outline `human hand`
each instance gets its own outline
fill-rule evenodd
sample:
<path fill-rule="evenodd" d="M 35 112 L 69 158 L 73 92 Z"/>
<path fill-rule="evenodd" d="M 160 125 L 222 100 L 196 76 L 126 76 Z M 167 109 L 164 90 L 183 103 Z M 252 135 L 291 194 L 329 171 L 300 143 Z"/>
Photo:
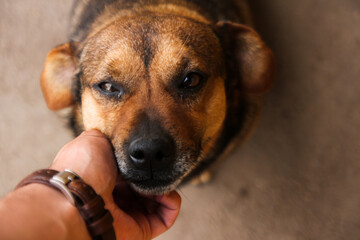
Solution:
<path fill-rule="evenodd" d="M 94 188 L 97 193 L 102 196 L 105 202 L 105 206 L 111 213 L 114 219 L 113 225 L 115 230 L 117 239 L 151 239 L 161 234 L 171 227 L 176 219 L 180 209 L 181 199 L 178 193 L 174 191 L 168 194 L 161 196 L 147 196 L 136 193 L 132 189 L 118 174 L 117 167 L 111 146 L 105 136 L 101 132 L 94 130 L 84 132 L 78 137 L 63 147 L 59 152 L 50 168 L 61 171 L 67 168 L 75 172 L 87 183 Z"/>

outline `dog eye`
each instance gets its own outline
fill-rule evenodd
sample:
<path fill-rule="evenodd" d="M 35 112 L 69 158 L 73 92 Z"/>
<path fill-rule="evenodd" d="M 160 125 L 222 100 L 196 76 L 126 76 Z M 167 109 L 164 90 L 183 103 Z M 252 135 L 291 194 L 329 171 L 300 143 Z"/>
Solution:
<path fill-rule="evenodd" d="M 196 73 L 189 73 L 184 79 L 180 85 L 180 88 L 185 89 L 194 89 L 198 87 L 199 87 L 202 82 L 202 76 L 200 74 Z"/>
<path fill-rule="evenodd" d="M 102 82 L 98 84 L 97 83 L 97 87 L 100 91 L 101 92 L 107 95 L 116 97 L 120 98 L 123 92 L 122 88 L 110 82 Z"/>

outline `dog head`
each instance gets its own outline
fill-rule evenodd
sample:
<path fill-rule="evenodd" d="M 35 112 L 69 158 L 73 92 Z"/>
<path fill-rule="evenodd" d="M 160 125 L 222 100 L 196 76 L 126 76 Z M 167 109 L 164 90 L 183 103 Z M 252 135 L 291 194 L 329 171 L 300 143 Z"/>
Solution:
<path fill-rule="evenodd" d="M 82 129 L 97 129 L 104 133 L 111 141 L 120 171 L 136 190 L 144 193 L 159 194 L 173 190 L 186 176 L 211 154 L 222 132 L 227 114 L 226 84 L 228 72 L 235 72 L 243 92 L 248 93 L 263 93 L 271 86 L 274 61 L 272 53 L 254 31 L 243 25 L 227 22 L 218 23 L 214 26 L 178 16 L 144 16 L 135 18 L 124 18 L 114 21 L 99 29 L 92 31 L 83 43 L 68 43 L 53 49 L 47 57 L 41 79 L 42 90 L 49 108 L 55 110 L 73 106 L 76 124 Z"/>

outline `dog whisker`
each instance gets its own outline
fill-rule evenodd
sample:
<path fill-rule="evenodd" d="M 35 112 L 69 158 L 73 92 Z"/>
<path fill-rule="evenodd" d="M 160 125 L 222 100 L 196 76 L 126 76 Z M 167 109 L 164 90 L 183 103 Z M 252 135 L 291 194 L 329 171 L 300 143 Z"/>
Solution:
<path fill-rule="evenodd" d="M 192 32 L 192 29 L 187 36 L 180 49 L 176 57 L 177 59 L 179 57 L 184 47 L 189 39 Z"/>

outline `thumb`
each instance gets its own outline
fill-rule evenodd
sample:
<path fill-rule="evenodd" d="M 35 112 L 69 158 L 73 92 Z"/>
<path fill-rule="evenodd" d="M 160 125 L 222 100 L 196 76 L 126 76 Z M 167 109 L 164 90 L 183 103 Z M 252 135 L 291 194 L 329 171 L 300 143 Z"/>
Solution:
<path fill-rule="evenodd" d="M 105 136 L 101 132 L 94 130 L 86 131 L 63 147 L 56 156 L 51 168 L 60 171 L 62 171 L 67 168 L 75 172 L 88 184 L 93 187 L 96 192 L 104 197 L 108 198 L 114 189 L 117 175 L 117 169 L 111 145 Z"/>

